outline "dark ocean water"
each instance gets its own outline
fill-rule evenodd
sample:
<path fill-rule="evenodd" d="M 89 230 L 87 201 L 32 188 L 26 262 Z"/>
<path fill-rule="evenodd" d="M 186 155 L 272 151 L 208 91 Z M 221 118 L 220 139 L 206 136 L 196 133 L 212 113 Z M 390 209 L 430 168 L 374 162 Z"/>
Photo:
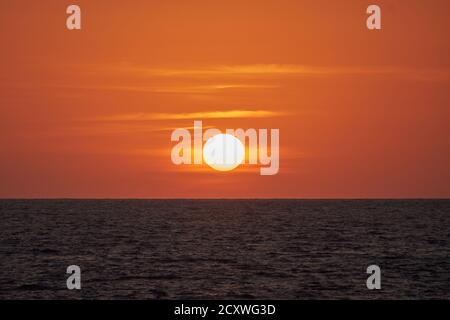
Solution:
<path fill-rule="evenodd" d="M 288 200 L 104 200 L 47 200 L 25 201 L 0 200 L 0 299 L 28 298 L 33 299 L 50 298 L 147 299 L 203 298 L 210 299 L 315 299 L 366 298 L 370 299 L 391 298 L 409 299 L 426 298 L 450 298 L 450 200 L 360 200 L 356 201 Z M 382 274 L 382 290 L 372 292 L 366 288 L 366 267 L 372 264 L 380 265 Z M 66 290 L 66 267 L 74 264 L 80 266 L 82 271 L 82 291 Z"/>

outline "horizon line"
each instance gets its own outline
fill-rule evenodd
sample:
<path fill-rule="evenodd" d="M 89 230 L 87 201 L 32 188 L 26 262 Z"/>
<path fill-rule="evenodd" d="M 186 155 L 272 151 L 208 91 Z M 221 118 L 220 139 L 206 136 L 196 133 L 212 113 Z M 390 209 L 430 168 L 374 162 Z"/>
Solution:
<path fill-rule="evenodd" d="M 257 198 L 259 197 L 251 198 L 220 198 L 216 197 L 204 198 L 162 198 L 164 197 L 156 198 L 141 198 L 137 197 L 123 198 L 119 197 L 115 198 L 99 197 L 88 198 L 80 197 L 65 197 L 55 198 L 51 197 L 47 198 L 43 197 L 27 198 L 4 198 L 0 197 L 0 201 L 11 200 L 17 201 L 18 200 L 24 201 L 31 200 L 66 200 L 70 201 L 85 200 L 109 201 L 113 201 L 115 200 L 119 201 L 126 200 L 139 200 L 156 201 L 161 200 L 165 201 L 176 200 L 225 200 L 229 201 L 242 200 L 307 200 L 348 200 L 352 201 L 365 200 L 431 200 L 450 200 L 450 197 L 447 198 L 443 197 L 388 197 L 384 198 L 376 197 L 347 197 L 326 197 L 322 198 L 318 197 L 298 198 L 289 197 L 267 198 Z"/>

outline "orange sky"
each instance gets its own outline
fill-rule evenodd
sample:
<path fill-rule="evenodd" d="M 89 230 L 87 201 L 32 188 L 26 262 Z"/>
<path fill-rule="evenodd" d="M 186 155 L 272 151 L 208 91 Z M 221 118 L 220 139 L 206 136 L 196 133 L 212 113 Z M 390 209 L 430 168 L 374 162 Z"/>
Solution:
<path fill-rule="evenodd" d="M 420 1 L 372 1 L 381 6 L 383 30 L 370 32 L 365 25 L 367 1 L 279 0 L 252 1 L 240 0 L 216 1 L 130 1 L 106 0 L 84 1 L 44 1 L 1 0 L 0 5 L 0 142 L 0 198 L 43 198 L 66 197 L 99 198 L 186 198 L 266 198 L 345 198 L 450 197 L 450 92 L 450 48 L 448 18 L 450 5 L 448 0 Z M 245 166 L 229 173 L 216 172 L 206 167 L 174 166 L 170 160 L 171 128 L 190 127 L 198 115 L 204 115 L 203 125 L 220 128 L 280 128 L 280 173 L 274 176 L 259 176 L 259 166 Z M 66 6 L 77 3 L 82 8 L 82 31 L 68 31 L 65 26 Z M 225 112 L 234 110 L 247 111 L 241 118 L 209 118 L 204 112 Z"/>

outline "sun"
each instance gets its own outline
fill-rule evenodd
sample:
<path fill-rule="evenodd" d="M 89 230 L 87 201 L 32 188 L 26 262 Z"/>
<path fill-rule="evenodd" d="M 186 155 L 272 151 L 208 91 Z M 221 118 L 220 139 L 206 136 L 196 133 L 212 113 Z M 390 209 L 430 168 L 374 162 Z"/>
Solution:
<path fill-rule="evenodd" d="M 217 134 L 209 139 L 204 146 L 203 151 L 203 157 L 205 162 L 212 168 L 219 171 L 231 171 L 240 165 L 245 159 L 245 148 L 241 141 L 233 135 L 227 134 Z"/>

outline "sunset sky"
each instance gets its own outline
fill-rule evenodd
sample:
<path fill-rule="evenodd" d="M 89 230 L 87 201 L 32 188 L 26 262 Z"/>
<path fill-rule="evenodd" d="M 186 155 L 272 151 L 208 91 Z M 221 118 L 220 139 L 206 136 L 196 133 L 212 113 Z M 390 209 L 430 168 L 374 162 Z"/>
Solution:
<path fill-rule="evenodd" d="M 153 1 L 148 0 L 42 1 L 0 0 L 0 198 L 403 198 L 450 198 L 450 51 L 449 26 L 450 4 L 449 0 L 347 1 L 302 0 Z M 194 120 L 202 120 L 204 126 L 219 128 L 280 128 L 280 172 L 273 176 L 260 176 L 259 165 L 244 165 L 231 172 L 218 172 L 206 166 L 176 166 L 171 161 L 171 131 L 176 128 L 192 128 Z M 382 8 L 382 31 L 371 31 L 366 28 L 366 7 L 374 2 Z M 66 30 L 66 7 L 71 4 L 80 5 L 82 12 L 82 30 Z"/>

